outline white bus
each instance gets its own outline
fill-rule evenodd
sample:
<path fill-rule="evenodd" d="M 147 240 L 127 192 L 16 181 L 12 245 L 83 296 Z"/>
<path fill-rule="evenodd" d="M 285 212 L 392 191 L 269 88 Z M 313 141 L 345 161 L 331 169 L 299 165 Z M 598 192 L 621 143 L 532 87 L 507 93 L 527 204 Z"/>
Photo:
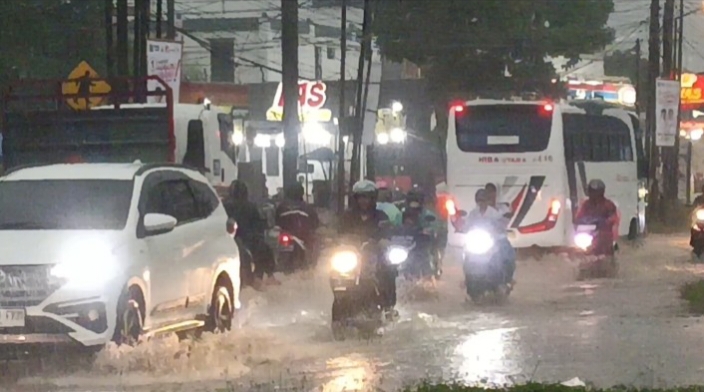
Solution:
<path fill-rule="evenodd" d="M 526 102 L 487 100 L 474 100 L 450 109 L 447 143 L 447 181 L 448 189 L 457 209 L 468 211 L 475 207 L 474 193 L 488 183 L 494 183 L 499 191 L 499 202 L 508 204 L 513 213 L 508 230 L 510 239 L 515 248 L 572 246 L 573 217 L 580 203 L 586 198 L 585 192 L 588 181 L 599 177 L 606 185 L 606 196 L 618 205 L 621 217 L 618 229 L 619 235 L 636 235 L 642 231 L 644 224 L 644 203 L 640 203 L 638 169 L 636 139 L 631 115 L 622 109 L 601 107 L 597 112 L 584 110 L 574 103 Z M 449 244 L 462 246 L 462 236 L 451 231 Z"/>

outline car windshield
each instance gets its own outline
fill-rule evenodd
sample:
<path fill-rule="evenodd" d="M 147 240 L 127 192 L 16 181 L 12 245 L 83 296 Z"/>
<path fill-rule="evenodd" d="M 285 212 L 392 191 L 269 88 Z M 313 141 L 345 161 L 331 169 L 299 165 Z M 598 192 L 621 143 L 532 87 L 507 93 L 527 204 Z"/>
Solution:
<path fill-rule="evenodd" d="M 132 198 L 133 184 L 132 180 L 34 180 L 30 181 L 0 181 L 0 230 L 119 230 L 125 227 Z"/>

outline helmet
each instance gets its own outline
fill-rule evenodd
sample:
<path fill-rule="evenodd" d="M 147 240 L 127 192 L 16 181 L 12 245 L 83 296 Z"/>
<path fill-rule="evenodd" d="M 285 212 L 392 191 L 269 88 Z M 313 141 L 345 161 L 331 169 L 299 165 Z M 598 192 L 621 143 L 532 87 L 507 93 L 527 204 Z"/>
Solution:
<path fill-rule="evenodd" d="M 230 183 L 229 192 L 230 196 L 234 199 L 240 200 L 244 200 L 248 199 L 248 188 L 245 182 L 239 180 L 235 180 Z"/>
<path fill-rule="evenodd" d="M 302 201 L 305 194 L 305 191 L 303 187 L 300 183 L 295 183 L 290 186 L 285 190 L 284 195 L 287 199 L 295 201 Z"/>
<path fill-rule="evenodd" d="M 362 180 L 357 182 L 353 185 L 352 192 L 355 196 L 366 194 L 370 195 L 375 196 L 377 195 L 378 189 L 375 183 L 371 181 L 367 180 Z"/>
<path fill-rule="evenodd" d="M 604 182 L 602 180 L 598 179 L 594 179 L 589 182 L 588 186 L 588 190 L 587 190 L 590 197 L 595 196 L 604 196 L 606 186 Z"/>

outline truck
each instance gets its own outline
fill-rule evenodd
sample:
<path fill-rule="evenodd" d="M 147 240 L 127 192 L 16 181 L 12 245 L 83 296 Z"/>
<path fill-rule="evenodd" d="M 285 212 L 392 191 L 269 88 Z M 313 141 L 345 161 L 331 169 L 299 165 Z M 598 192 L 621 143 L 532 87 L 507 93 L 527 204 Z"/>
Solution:
<path fill-rule="evenodd" d="M 226 189 L 230 182 L 237 178 L 236 147 L 232 141 L 233 126 L 231 116 L 212 107 L 208 101 L 204 105 L 174 103 L 172 89 L 155 75 L 144 78 L 121 78 L 99 79 L 112 86 L 108 93 L 63 94 L 61 86 L 76 80 L 22 80 L 10 85 L 2 94 L 0 126 L 2 133 L 2 159 L 5 170 L 24 165 L 88 162 L 115 163 L 131 163 L 138 160 L 144 163 L 174 163 L 186 165 L 200 170 L 219 191 Z M 147 80 L 154 80 L 158 86 L 153 90 L 146 90 Z M 83 104 L 70 106 L 67 102 Z"/>

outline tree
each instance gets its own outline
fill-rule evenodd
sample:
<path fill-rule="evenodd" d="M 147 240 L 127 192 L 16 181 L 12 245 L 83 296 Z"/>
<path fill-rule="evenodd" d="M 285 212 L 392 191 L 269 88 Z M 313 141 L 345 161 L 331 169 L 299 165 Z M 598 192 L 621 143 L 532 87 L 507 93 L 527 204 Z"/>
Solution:
<path fill-rule="evenodd" d="M 604 73 L 606 76 L 623 77 L 629 78 L 632 84 L 636 84 L 640 82 L 644 83 L 647 79 L 648 65 L 647 59 L 643 58 L 638 59 L 636 54 L 632 51 L 616 51 L 604 57 Z M 641 80 L 637 80 L 639 75 Z"/>
<path fill-rule="evenodd" d="M 378 14 L 374 26 L 377 42 L 386 58 L 397 61 L 405 59 L 422 66 L 432 88 L 431 92 L 436 98 L 437 115 L 447 108 L 447 99 L 454 93 L 480 92 L 486 90 L 521 90 L 530 85 L 544 85 L 554 78 L 555 72 L 551 62 L 545 60 L 551 56 L 565 56 L 576 64 L 580 55 L 600 50 L 613 41 L 614 33 L 605 25 L 613 8 L 613 0 L 578 0 L 562 1 L 540 0 L 447 0 L 430 2 L 407 0 L 378 1 Z M 442 119 L 438 116 L 439 129 L 443 130 Z M 505 77 L 507 70 L 511 77 Z"/>
<path fill-rule="evenodd" d="M 76 0 L 69 2 L 58 0 L 14 0 L 0 2 L 0 83 L 9 78 L 25 77 L 42 78 L 63 78 L 82 60 L 88 61 L 98 72 L 105 72 L 105 35 L 103 2 L 91 0 Z"/>

